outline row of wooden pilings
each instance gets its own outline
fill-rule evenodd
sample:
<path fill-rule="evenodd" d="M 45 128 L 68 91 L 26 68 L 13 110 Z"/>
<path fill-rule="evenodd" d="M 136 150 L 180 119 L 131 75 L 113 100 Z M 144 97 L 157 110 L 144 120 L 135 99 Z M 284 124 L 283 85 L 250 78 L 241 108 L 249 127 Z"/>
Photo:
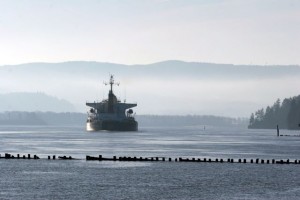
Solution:
<path fill-rule="evenodd" d="M 215 158 L 217 159 L 205 158 L 201 158 L 203 159 L 197 158 L 184 158 L 180 157 L 175 159 L 162 157 L 118 157 L 114 156 L 111 158 L 107 158 L 100 155 L 98 157 L 88 156 L 87 154 L 86 159 L 88 161 L 96 160 L 99 161 L 159 161 L 166 162 L 164 161 L 173 162 L 195 162 L 216 163 L 246 163 L 267 164 L 300 164 L 300 160 L 294 160 L 292 161 L 288 159 L 284 160 L 268 159 L 258 159 L 260 158 L 254 159 L 236 159 L 228 158 L 227 160 L 221 159 Z"/>
<path fill-rule="evenodd" d="M 40 159 L 40 157 L 36 155 L 31 156 L 31 154 L 23 155 L 17 154 L 16 156 L 12 154 L 6 153 L 5 153 L 3 157 L 0 153 L 0 159 Z M 59 159 L 66 160 L 70 160 L 74 159 L 73 157 L 69 156 L 58 156 L 54 155 L 52 156 L 48 156 L 48 160 L 52 159 L 54 160 L 58 158 Z"/>
<path fill-rule="evenodd" d="M 31 155 L 32 154 L 22 155 L 18 154 L 15 156 L 11 154 L 7 153 L 5 153 L 3 157 L 0 153 L 0 158 L 5 159 L 41 159 L 36 155 L 35 154 L 32 158 Z"/>
<path fill-rule="evenodd" d="M 285 159 L 287 160 L 265 159 L 258 159 L 260 158 L 254 159 L 234 159 L 230 158 L 226 159 L 221 159 L 215 158 L 217 159 L 205 158 L 184 158 L 180 157 L 175 159 L 163 157 L 125 157 L 127 156 L 119 157 L 115 156 L 108 158 L 110 157 L 104 157 L 101 155 L 97 156 L 99 157 L 89 156 L 87 154 L 86 159 L 88 161 L 93 161 L 91 160 L 100 161 L 138 161 L 142 162 L 147 161 L 152 162 L 156 161 L 167 162 L 165 161 L 172 162 L 194 162 L 215 163 L 246 163 L 267 164 L 300 164 L 300 160 L 293 160 Z M 0 158 L 5 159 L 36 159 L 34 160 L 40 159 L 37 155 L 31 156 L 31 154 L 23 155 L 18 154 L 15 156 L 11 154 L 7 153 L 5 153 L 4 157 L 3 155 L 2 157 L 0 153 Z M 58 156 L 54 155 L 52 156 L 48 156 L 48 160 L 53 160 L 57 159 L 64 160 L 72 160 L 77 159 L 70 156 Z"/>

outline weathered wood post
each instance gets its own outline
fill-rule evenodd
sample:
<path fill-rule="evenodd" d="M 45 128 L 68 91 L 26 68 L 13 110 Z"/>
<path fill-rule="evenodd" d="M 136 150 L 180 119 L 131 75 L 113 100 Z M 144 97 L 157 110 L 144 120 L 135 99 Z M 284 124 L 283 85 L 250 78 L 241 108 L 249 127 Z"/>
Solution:
<path fill-rule="evenodd" d="M 30 154 L 28 154 L 28 159 L 30 159 Z"/>
<path fill-rule="evenodd" d="M 53 154 L 53 160 L 57 159 L 56 158 L 55 154 L 54 156 Z"/>

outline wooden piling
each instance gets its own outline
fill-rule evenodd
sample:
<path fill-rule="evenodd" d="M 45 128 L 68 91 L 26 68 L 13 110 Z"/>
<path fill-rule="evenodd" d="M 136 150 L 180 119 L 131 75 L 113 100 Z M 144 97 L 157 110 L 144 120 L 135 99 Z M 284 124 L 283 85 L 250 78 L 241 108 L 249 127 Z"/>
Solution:
<path fill-rule="evenodd" d="M 30 153 L 29 155 L 28 153 L 28 159 L 32 158 L 31 157 Z"/>
<path fill-rule="evenodd" d="M 53 154 L 53 160 L 57 159 L 56 158 L 55 154 L 54 156 Z"/>
<path fill-rule="evenodd" d="M 20 154 L 17 154 L 17 158 L 19 159 L 20 158 Z"/>
<path fill-rule="evenodd" d="M 238 159 L 238 162 L 241 163 L 241 159 Z"/>
<path fill-rule="evenodd" d="M 114 157 L 113 155 L 113 160 L 116 161 L 117 160 L 115 155 Z"/>
<path fill-rule="evenodd" d="M 256 164 L 260 163 L 259 162 L 259 159 L 256 159 Z"/>
<path fill-rule="evenodd" d="M 102 155 L 99 155 L 98 159 L 99 157 L 99 161 L 102 161 Z"/>
<path fill-rule="evenodd" d="M 242 161 L 245 163 L 247 163 L 247 160 L 245 159 Z"/>
<path fill-rule="evenodd" d="M 252 160 L 251 158 L 250 163 L 253 163 L 253 159 Z"/>
<path fill-rule="evenodd" d="M 279 126 L 277 124 L 277 137 L 279 137 Z"/>
<path fill-rule="evenodd" d="M 172 160 L 172 158 L 169 158 L 169 162 L 173 161 Z"/>

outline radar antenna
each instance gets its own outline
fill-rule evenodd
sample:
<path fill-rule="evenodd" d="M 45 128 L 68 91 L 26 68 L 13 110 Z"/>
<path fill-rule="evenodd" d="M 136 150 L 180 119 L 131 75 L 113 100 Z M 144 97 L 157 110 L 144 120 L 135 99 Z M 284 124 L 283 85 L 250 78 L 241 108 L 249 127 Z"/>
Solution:
<path fill-rule="evenodd" d="M 113 92 L 113 85 L 115 85 L 119 86 L 121 84 L 119 82 L 115 82 L 114 77 L 113 75 L 110 75 L 110 79 L 109 82 L 104 82 L 105 85 L 110 85 L 110 91 Z"/>

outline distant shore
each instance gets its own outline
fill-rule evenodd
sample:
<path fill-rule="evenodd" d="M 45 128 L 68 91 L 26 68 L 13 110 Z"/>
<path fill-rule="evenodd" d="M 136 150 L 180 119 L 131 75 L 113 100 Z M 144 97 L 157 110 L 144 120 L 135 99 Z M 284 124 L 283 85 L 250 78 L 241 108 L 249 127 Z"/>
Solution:
<path fill-rule="evenodd" d="M 146 126 L 198 126 L 200 125 L 204 127 L 207 126 L 213 126 L 236 127 L 247 127 L 249 119 L 243 118 L 235 118 L 215 116 L 197 115 L 187 115 L 183 116 L 167 115 L 137 115 L 136 118 L 140 126 Z M 12 111 L 0 113 L 0 125 L 38 125 L 36 126 L 45 125 L 76 125 L 85 126 L 87 115 L 84 113 L 66 112 L 62 113 L 48 112 L 30 112 Z"/>

